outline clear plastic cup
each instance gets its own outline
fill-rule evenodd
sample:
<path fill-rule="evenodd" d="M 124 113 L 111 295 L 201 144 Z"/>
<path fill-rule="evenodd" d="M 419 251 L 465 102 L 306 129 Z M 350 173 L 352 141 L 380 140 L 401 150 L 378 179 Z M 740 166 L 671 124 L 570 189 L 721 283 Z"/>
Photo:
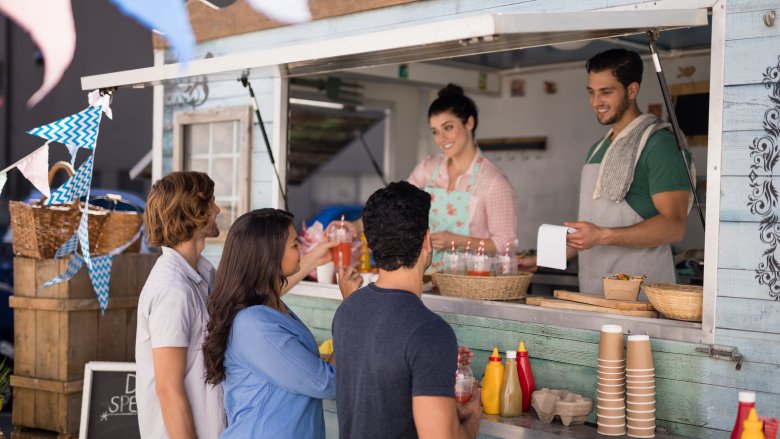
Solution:
<path fill-rule="evenodd" d="M 505 253 L 495 257 L 495 272 L 497 276 L 512 276 L 517 275 L 518 271 L 518 267 L 516 259 L 512 253 Z"/>
<path fill-rule="evenodd" d="M 474 381 L 474 377 L 470 367 L 466 365 L 461 365 L 457 370 L 455 375 L 456 379 L 455 382 L 455 398 L 457 403 L 467 403 L 472 397 Z"/>
<path fill-rule="evenodd" d="M 466 258 L 464 253 L 456 249 L 449 249 L 444 252 L 442 260 L 441 271 L 446 274 L 461 275 L 466 275 Z"/>
<path fill-rule="evenodd" d="M 493 267 L 493 257 L 487 254 L 476 254 L 471 259 L 471 263 L 468 267 L 468 276 L 491 276 L 494 274 Z"/>

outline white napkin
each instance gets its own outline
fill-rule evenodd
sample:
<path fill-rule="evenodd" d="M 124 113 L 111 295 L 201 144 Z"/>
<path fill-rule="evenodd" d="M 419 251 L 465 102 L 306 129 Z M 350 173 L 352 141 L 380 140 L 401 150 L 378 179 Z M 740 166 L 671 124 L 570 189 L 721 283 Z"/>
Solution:
<path fill-rule="evenodd" d="M 566 246 L 566 234 L 575 230 L 568 227 L 548 224 L 544 224 L 539 227 L 537 238 L 537 265 L 540 266 L 563 270 L 567 269 Z"/>

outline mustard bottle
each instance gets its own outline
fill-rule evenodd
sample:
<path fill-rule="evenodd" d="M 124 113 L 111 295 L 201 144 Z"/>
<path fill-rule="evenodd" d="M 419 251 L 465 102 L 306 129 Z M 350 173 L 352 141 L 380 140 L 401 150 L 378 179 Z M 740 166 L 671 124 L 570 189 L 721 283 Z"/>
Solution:
<path fill-rule="evenodd" d="M 362 231 L 360 235 L 361 249 L 361 254 L 359 258 L 359 262 L 358 271 L 362 273 L 366 273 L 371 272 L 371 257 L 368 251 L 367 241 L 364 233 Z"/>
<path fill-rule="evenodd" d="M 751 408 L 748 418 L 743 422 L 743 430 L 740 439 L 765 439 L 765 436 L 762 430 L 763 423 L 758 416 L 755 408 Z"/>
<path fill-rule="evenodd" d="M 483 410 L 485 414 L 500 415 L 500 396 L 504 373 L 504 368 L 497 347 L 494 348 L 484 372 L 482 388 L 482 400 Z"/>
<path fill-rule="evenodd" d="M 500 394 L 500 413 L 502 417 L 517 417 L 521 415 L 522 411 L 522 402 L 523 396 L 517 370 L 516 351 L 510 350 L 506 352 L 506 362 Z"/>

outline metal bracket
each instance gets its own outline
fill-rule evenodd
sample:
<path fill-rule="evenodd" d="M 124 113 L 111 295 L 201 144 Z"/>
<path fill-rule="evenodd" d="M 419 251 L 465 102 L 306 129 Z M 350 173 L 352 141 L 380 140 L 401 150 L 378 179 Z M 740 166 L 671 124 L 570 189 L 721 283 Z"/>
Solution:
<path fill-rule="evenodd" d="M 763 19 L 764 24 L 768 27 L 772 27 L 774 25 L 776 18 L 776 13 L 774 10 L 770 10 L 762 17 Z"/>
<path fill-rule="evenodd" d="M 711 359 L 722 359 L 736 362 L 736 370 L 741 370 L 743 358 L 739 352 L 737 347 L 729 346 L 711 345 L 708 347 L 698 347 L 694 350 L 698 352 L 707 353 Z"/>

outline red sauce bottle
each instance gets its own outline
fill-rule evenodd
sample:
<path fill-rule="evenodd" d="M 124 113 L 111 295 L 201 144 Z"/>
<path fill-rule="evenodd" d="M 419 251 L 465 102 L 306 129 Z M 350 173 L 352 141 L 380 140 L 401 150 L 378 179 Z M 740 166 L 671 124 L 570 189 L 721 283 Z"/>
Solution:
<path fill-rule="evenodd" d="M 738 392 L 738 411 L 736 420 L 731 434 L 730 439 L 740 439 L 743 428 L 743 422 L 748 419 L 750 409 L 755 407 L 755 402 L 756 396 L 755 392 L 743 391 Z"/>
<path fill-rule="evenodd" d="M 522 391 L 522 411 L 525 412 L 530 410 L 531 404 L 531 398 L 532 394 L 535 390 L 535 385 L 531 366 L 528 355 L 523 342 L 520 342 L 517 352 L 517 366 L 518 376 Z"/>

